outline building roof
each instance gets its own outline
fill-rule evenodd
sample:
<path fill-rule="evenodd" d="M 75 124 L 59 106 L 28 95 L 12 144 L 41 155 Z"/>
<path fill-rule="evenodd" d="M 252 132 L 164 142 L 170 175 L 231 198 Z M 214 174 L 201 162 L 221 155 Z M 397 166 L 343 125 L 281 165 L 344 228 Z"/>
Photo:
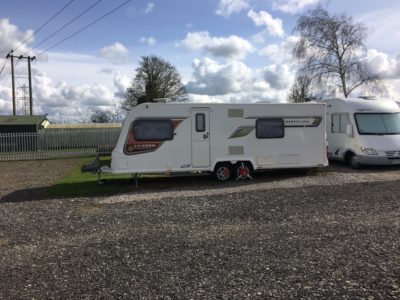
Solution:
<path fill-rule="evenodd" d="M 123 124 L 119 123 L 79 123 L 77 124 L 50 124 L 46 126 L 46 129 L 90 129 L 94 128 L 97 129 L 116 128 L 121 128 Z"/>
<path fill-rule="evenodd" d="M 45 115 L 28 116 L 29 115 L 18 115 L 16 116 L 0 116 L 0 125 L 8 125 L 12 126 L 19 125 L 37 125 L 35 126 L 41 125 L 44 121 L 48 121 Z"/>

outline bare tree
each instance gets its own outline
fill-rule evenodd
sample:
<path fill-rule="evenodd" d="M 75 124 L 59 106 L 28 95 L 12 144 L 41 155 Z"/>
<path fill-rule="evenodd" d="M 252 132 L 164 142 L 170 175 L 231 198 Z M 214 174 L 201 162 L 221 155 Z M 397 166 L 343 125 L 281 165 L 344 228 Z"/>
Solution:
<path fill-rule="evenodd" d="M 352 18 L 345 15 L 329 15 L 328 11 L 320 7 L 309 11 L 306 15 L 300 16 L 295 31 L 300 37 L 294 49 L 294 55 L 300 62 L 300 67 L 298 73 L 298 77 L 307 76 L 311 78 L 311 83 L 314 87 L 323 88 L 328 85 L 333 85 L 346 97 L 357 88 L 363 85 L 371 84 L 377 82 L 378 77 L 370 72 L 363 57 L 366 51 L 364 43 L 367 36 L 367 31 L 365 26 L 361 23 L 356 23 Z"/>
<path fill-rule="evenodd" d="M 122 103 L 122 107 L 124 110 L 128 110 L 137 105 L 146 102 L 153 102 L 154 99 L 159 98 L 170 98 L 173 102 L 180 98 L 184 98 L 187 94 L 186 90 L 182 83 L 180 74 L 178 72 L 175 67 L 163 59 L 153 55 L 151 56 L 143 56 L 139 66 L 136 70 L 136 75 L 131 85 L 127 90 L 126 94 Z"/>
<path fill-rule="evenodd" d="M 307 76 L 303 75 L 297 77 L 288 94 L 287 99 L 289 102 L 296 103 L 305 102 L 311 100 L 313 97 L 311 91 L 311 78 Z"/>

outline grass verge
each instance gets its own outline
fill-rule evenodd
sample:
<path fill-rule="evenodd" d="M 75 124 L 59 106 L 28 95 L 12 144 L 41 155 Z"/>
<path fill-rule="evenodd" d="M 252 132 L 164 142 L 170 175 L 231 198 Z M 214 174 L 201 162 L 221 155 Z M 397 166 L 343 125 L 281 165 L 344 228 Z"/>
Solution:
<path fill-rule="evenodd" d="M 94 158 L 92 157 L 87 157 L 85 158 L 81 158 L 78 163 L 71 172 L 60 179 L 44 193 L 44 197 L 76 197 L 99 196 L 109 195 L 127 192 L 135 190 L 134 180 L 131 175 L 120 175 L 102 174 L 101 177 L 105 182 L 104 184 L 98 184 L 97 175 L 89 173 L 81 173 L 81 165 L 92 162 Z M 109 165 L 110 163 L 110 158 L 102 158 L 102 163 Z"/>

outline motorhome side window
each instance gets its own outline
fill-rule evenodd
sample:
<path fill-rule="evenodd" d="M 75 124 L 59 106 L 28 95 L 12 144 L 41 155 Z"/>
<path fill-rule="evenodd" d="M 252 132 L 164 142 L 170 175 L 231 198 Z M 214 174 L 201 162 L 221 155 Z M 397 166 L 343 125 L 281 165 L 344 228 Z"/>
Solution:
<path fill-rule="evenodd" d="M 196 113 L 195 117 L 196 121 L 196 132 L 205 132 L 206 127 L 205 124 L 206 120 L 205 115 L 204 113 Z"/>
<path fill-rule="evenodd" d="M 335 113 L 337 114 L 332 114 L 331 131 L 333 133 L 346 133 L 346 128 L 347 124 L 350 124 L 350 121 L 349 114 L 345 113 Z"/>
<path fill-rule="evenodd" d="M 172 124 L 170 120 L 138 120 L 134 122 L 134 126 L 135 140 L 140 141 L 154 141 L 173 140 L 173 129 Z"/>
<path fill-rule="evenodd" d="M 273 118 L 275 119 L 257 119 L 256 122 L 256 137 L 260 139 L 284 138 L 284 123 L 283 119 L 277 118 Z"/>

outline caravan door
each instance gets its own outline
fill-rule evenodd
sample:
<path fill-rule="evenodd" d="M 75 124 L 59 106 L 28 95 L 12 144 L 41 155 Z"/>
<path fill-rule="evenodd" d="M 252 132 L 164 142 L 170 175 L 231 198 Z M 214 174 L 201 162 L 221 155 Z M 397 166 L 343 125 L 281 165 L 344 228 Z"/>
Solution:
<path fill-rule="evenodd" d="M 197 109 L 192 111 L 191 115 L 192 125 L 192 167 L 206 167 L 210 166 L 210 144 L 209 111 L 205 109 Z"/>

